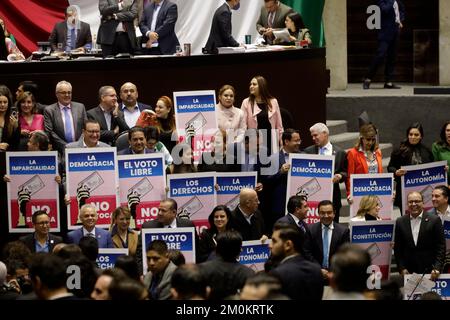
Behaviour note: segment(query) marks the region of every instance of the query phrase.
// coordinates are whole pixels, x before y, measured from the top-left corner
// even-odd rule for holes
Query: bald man
[[[121,86],[120,91],[120,98],[121,102],[118,114],[118,117],[125,122],[127,126],[126,131],[134,127],[142,111],[147,109],[151,109],[151,105],[144,104],[137,101],[138,97],[139,97],[138,92],[136,85],[130,82],[126,82]]]
[[[264,241],[267,237],[264,233],[264,221],[261,213],[258,208],[259,202],[258,196],[255,190],[247,188],[243,188],[240,192],[239,199],[239,204],[232,213],[232,224],[235,229],[242,234],[243,241],[254,240],[260,240]]]

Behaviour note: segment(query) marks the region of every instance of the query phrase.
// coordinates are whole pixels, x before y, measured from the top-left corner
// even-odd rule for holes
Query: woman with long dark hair
[[[11,110],[13,103],[12,94],[8,87],[0,84],[0,151],[5,151],[16,150],[19,144],[20,136],[20,129],[17,118],[11,115]]]
[[[217,205],[212,211],[208,218],[208,220],[210,227],[202,231],[199,242],[199,252],[198,256],[199,262],[207,261],[212,252],[213,253],[216,247],[216,238],[219,233],[232,229],[231,226],[231,211],[227,206],[223,205]]]
[[[429,148],[422,144],[424,133],[422,125],[418,122],[414,122],[406,129],[406,139],[401,142],[399,147],[393,150],[391,154],[390,161],[388,165],[388,172],[393,172],[396,185],[396,191],[394,203],[402,212],[402,200],[401,196],[402,192],[401,187],[401,177],[406,174],[406,170],[400,168],[403,166],[415,165],[432,162],[433,160],[433,154]]]

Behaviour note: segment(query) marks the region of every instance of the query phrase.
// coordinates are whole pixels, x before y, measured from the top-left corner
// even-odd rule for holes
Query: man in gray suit
[[[49,134],[53,148],[63,155],[66,143],[71,143],[78,140],[81,136],[84,123],[87,118],[85,107],[82,103],[74,102],[72,100],[72,85],[66,81],[60,81],[56,86],[56,95],[58,102],[47,106],[44,111],[44,119],[45,131]]]
[[[146,254],[148,269],[149,272],[144,276],[144,284],[148,289],[151,300],[169,300],[172,296],[170,289],[171,287],[171,280],[173,272],[175,271],[177,267],[169,258],[167,244],[161,240],[154,240],[149,244]]]
[[[134,19],[136,18],[138,9],[137,2],[132,0],[99,0],[99,9],[101,16],[101,21],[98,32],[97,43],[101,45],[103,57],[113,56],[119,53],[126,53],[133,54],[136,47],[136,37],[134,25]]]
[[[102,147],[111,147],[107,144],[99,141],[100,135],[100,125],[98,121],[89,119],[85,121],[83,128],[82,135],[78,141],[67,144],[65,148],[81,148]]]
[[[257,22],[256,28],[259,34],[263,35],[266,42],[266,44],[273,44],[274,37],[273,32],[274,29],[285,28],[285,22],[286,16],[290,13],[294,12],[293,9],[277,0],[264,0],[264,5],[262,6],[260,16]]]
[[[335,144],[331,144],[329,137],[329,128],[323,123],[315,123],[310,129],[311,136],[314,143],[315,144],[304,149],[304,153],[308,154],[331,155],[335,157],[333,183],[333,205],[335,209],[335,214],[334,221],[339,223],[341,205],[341,193],[339,184],[345,182],[347,177],[347,170],[348,164],[346,151]]]
[[[79,13],[76,6],[68,6],[65,12],[65,20],[61,22],[56,23],[49,38],[49,41],[53,51],[61,50],[68,51],[76,49],[82,53],[92,48],[92,38],[89,24],[79,20]],[[58,48],[58,44],[62,44],[62,48]]]

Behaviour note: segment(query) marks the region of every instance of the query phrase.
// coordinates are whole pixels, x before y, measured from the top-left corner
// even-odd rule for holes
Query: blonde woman
[[[379,200],[377,196],[368,195],[363,197],[362,198],[359,205],[359,208],[355,217],[351,218],[351,221],[362,221],[381,220],[380,216],[379,218],[379,213],[380,209]]]
[[[138,235],[135,231],[130,228],[131,215],[130,210],[126,207],[122,206],[115,209],[112,214],[110,230],[111,235],[113,243],[115,248],[129,248],[129,255],[134,256],[136,252],[137,245],[138,239]]]

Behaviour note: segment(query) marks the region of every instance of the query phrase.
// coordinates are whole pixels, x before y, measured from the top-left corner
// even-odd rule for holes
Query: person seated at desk
[[[296,12],[292,12],[287,15],[285,20],[285,24],[288,31],[290,35],[289,37],[290,41],[288,42],[281,41],[280,39],[275,39],[274,44],[290,45],[295,45],[295,41],[306,41],[309,47],[312,42],[310,33],[309,29],[305,28],[305,25],[302,18],[300,14]]]
[[[6,36],[3,28],[0,24],[0,62],[1,60],[8,61],[18,61],[25,60],[25,56],[23,54],[12,40]]]
[[[9,38],[14,44],[17,44],[16,41],[15,37],[7,30],[5,23],[3,19],[3,18],[0,17],[0,26],[3,28],[5,37]]]
[[[84,53],[92,48],[92,38],[89,24],[82,21],[80,21],[80,16],[79,7],[75,5],[70,5],[65,12],[65,20],[61,22],[56,23],[49,38],[49,41],[53,51],[64,51],[69,52],[72,50],[76,50]]]

